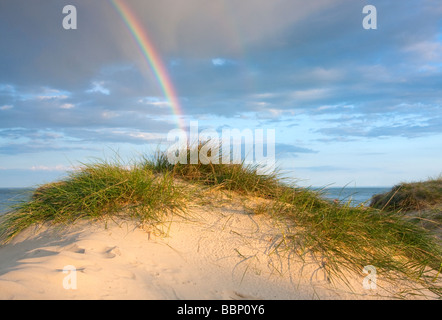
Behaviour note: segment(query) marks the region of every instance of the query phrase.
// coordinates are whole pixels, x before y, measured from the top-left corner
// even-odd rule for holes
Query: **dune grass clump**
[[[321,264],[329,279],[347,280],[342,276],[344,270],[360,273],[365,266],[371,265],[375,267],[378,273],[391,280],[404,279],[412,279],[418,281],[426,288],[441,296],[442,290],[434,281],[442,265],[442,250],[433,237],[424,229],[393,212],[387,213],[373,208],[359,207],[330,203],[305,192],[298,193],[289,191],[276,202],[271,210],[272,214],[284,226],[282,242],[284,247],[294,251],[301,257],[312,257]]]
[[[387,212],[397,212],[404,215],[410,221],[430,231],[442,242],[442,175],[441,177],[424,181],[408,183],[402,183],[393,187],[391,190],[382,194],[378,194],[373,197],[370,204],[371,207],[380,209]]]
[[[117,163],[110,163],[102,162],[84,166],[78,171],[72,172],[66,180],[42,186],[35,191],[30,201],[17,206],[14,211],[5,216],[0,228],[0,240],[7,241],[30,225],[47,222],[62,223],[67,224],[82,218],[91,219],[99,219],[123,213],[142,221],[157,222],[161,221],[163,215],[168,211],[183,210],[185,206],[185,196],[181,189],[175,185],[172,177],[166,174],[159,176],[154,174],[151,170],[138,166],[127,167]]]
[[[372,199],[370,205],[372,207],[388,211],[400,211],[404,212],[426,210],[442,204],[442,177],[421,182],[407,183],[403,183],[393,187],[391,190],[383,194],[375,195]]]
[[[243,162],[235,164],[224,164],[222,160],[222,153],[220,152],[215,163],[208,161],[200,161],[203,156],[199,153],[203,147],[212,142],[208,141],[194,146],[189,146],[181,152],[186,153],[187,164],[180,163],[172,164],[168,161],[167,154],[163,152],[156,152],[153,157],[145,159],[145,167],[159,173],[170,173],[173,177],[181,179],[185,181],[194,182],[208,186],[215,186],[220,189],[238,192],[244,194],[259,196],[266,198],[274,197],[275,193],[282,187],[281,179],[276,172],[263,175],[258,174],[259,168],[259,164],[252,164],[248,165]],[[197,163],[191,164],[191,153],[193,152],[200,154]],[[211,157],[211,153],[212,149],[209,148],[208,157]]]

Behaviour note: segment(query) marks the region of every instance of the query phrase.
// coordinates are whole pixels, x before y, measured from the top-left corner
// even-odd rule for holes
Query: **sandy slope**
[[[188,212],[193,216],[190,220],[174,216],[173,222],[161,226],[169,235],[160,235],[155,230],[137,227],[134,222],[120,220],[116,222],[80,222],[67,228],[59,229],[53,227],[31,228],[22,233],[9,244],[0,248],[0,299],[368,299],[388,297],[388,293],[379,287],[386,285],[378,280],[378,290],[366,290],[362,288],[363,273],[350,279],[354,292],[345,286],[332,286],[325,278],[324,273],[317,264],[302,265],[293,257],[287,257],[275,248],[278,239],[275,227],[265,215],[251,215],[246,213],[243,208],[231,206],[222,208],[206,207],[194,207]],[[77,289],[69,289],[73,279],[75,274]],[[76,271],[62,272],[69,265],[75,267]],[[398,289],[397,287],[385,286],[390,290]]]

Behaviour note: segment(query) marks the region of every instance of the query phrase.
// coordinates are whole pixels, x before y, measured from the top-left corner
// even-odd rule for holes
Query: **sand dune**
[[[400,287],[384,284],[379,279],[377,290],[367,290],[363,288],[364,273],[349,278],[352,290],[343,284],[332,284],[327,280],[323,271],[318,263],[302,264],[295,256],[286,256],[286,252],[276,249],[278,232],[271,220],[264,215],[250,215],[240,208],[214,208],[194,207],[189,212],[190,219],[174,216],[172,221],[157,228],[137,225],[134,221],[80,222],[64,228],[47,226],[29,228],[8,244],[0,248],[0,299],[217,299],[373,299],[390,298]]]

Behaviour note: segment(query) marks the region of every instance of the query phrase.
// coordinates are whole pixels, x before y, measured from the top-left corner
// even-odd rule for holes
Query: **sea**
[[[34,189],[28,188],[0,188],[0,216],[11,210],[16,206],[31,199],[32,193]]]
[[[349,204],[353,206],[363,205],[368,206],[371,198],[376,194],[383,193],[388,191],[392,188],[386,187],[347,187],[343,188],[332,187],[319,190],[323,197],[332,200],[338,199],[342,203]],[[26,188],[22,189],[14,188],[0,188],[0,216],[11,210],[19,204],[30,200],[34,189]]]
[[[348,204],[351,206],[357,206],[361,205],[368,206],[372,197],[377,194],[384,193],[391,190],[391,187],[343,187],[345,188],[337,187],[329,187],[331,188],[320,189],[318,190],[324,198],[333,200],[337,199],[340,203],[344,204]]]

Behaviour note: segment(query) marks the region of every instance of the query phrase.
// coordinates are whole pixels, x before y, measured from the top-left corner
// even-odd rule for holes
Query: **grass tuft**
[[[439,205],[442,203],[442,177],[421,182],[407,183],[403,183],[393,187],[391,190],[383,194],[375,195],[372,199],[370,206],[376,208],[389,211],[400,211],[404,212],[426,210]]]
[[[216,163],[205,159],[201,161],[202,155],[193,165],[191,162],[191,154],[195,153],[200,155],[202,148],[209,149],[208,157],[211,158],[210,140],[193,147],[189,146],[181,152],[186,153],[187,164],[180,163],[174,164],[169,163],[166,153],[158,152],[151,158],[146,158],[144,167],[159,173],[169,173],[175,178],[181,179],[185,181],[202,184],[208,186],[216,186],[221,189],[267,198],[274,197],[275,191],[281,187],[281,180],[276,172],[265,175],[258,175],[260,167],[258,164],[248,165],[243,162],[236,164],[223,164],[221,152],[216,158]]]
[[[100,219],[124,213],[145,222],[160,222],[164,214],[170,211],[184,210],[185,204],[185,196],[181,189],[175,185],[172,177],[167,174],[155,175],[152,171],[140,166],[133,166],[129,168],[118,163],[101,162],[89,165],[85,165],[78,171],[72,172],[66,180],[42,186],[35,191],[30,201],[19,206],[12,212],[4,217],[0,229],[0,240],[7,242],[21,231],[34,224],[38,224],[50,221],[56,223],[68,224],[82,218],[91,219]]]
[[[348,204],[343,205],[331,203],[319,198],[314,198],[318,195],[305,191],[301,193],[289,192],[277,201],[272,209],[273,214],[284,226],[284,246],[289,250],[293,250],[301,257],[313,257],[316,261],[320,261],[329,278],[344,280],[342,271],[346,270],[359,274],[365,266],[371,265],[376,267],[378,273],[391,280],[406,279],[413,279],[425,287],[440,295],[441,288],[433,282],[436,273],[440,271],[442,260],[442,250],[431,234],[422,228],[406,219],[401,214],[384,212],[376,209],[363,207],[353,207]]]

